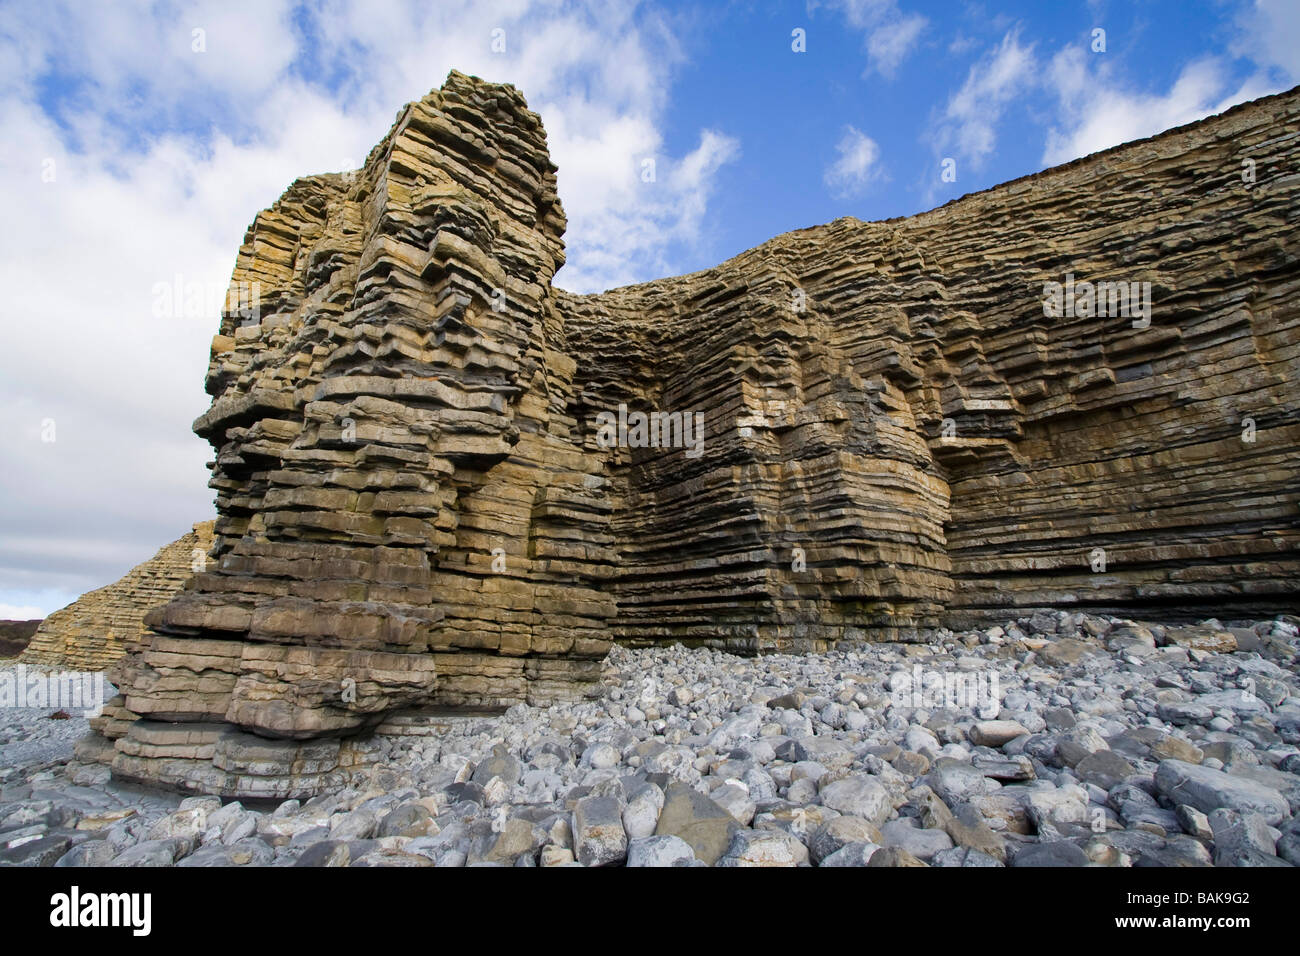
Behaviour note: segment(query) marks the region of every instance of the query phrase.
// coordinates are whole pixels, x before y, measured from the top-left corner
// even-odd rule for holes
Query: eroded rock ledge
[[[218,520],[210,568],[146,621],[153,629],[114,674],[123,696],[99,722],[119,776],[226,795],[290,795],[328,786],[339,769],[340,740],[409,705],[500,707],[594,694],[607,648],[679,640],[740,652],[816,650],[861,641],[926,639],[936,629],[1061,607],[1122,614],[1258,617],[1297,607],[1297,391],[1300,92],[1295,90],[897,221],[845,220],[780,236],[709,271],[583,297],[553,289],[565,224],[541,122],[515,89],[452,73],[441,89],[406,107],[359,172],[301,178],[251,225],[237,259],[232,287],[261,292],[257,317],[228,312],[213,345],[207,387],[214,403],[194,428],[214,445]],[[1153,310],[1145,328],[1127,316],[1046,318],[1042,288],[1065,279],[1151,282]],[[605,446],[597,423],[618,408],[702,415],[702,448]],[[1258,164],[1253,186],[1240,178],[1245,158]]]

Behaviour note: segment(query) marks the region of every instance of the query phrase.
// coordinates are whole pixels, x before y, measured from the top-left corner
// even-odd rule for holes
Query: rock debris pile
[[[1300,693],[1297,617],[1230,627],[1215,621],[1175,627],[1063,612],[1040,613],[1004,626],[937,635],[934,643],[872,644],[820,654],[747,657],[677,645],[611,651],[602,673],[603,697],[536,708],[518,703],[499,716],[406,713],[362,739],[368,759],[328,794],[257,807],[208,795],[188,797],[123,792],[97,763],[32,762],[0,769],[0,861],[18,865],[553,866],[1290,866],[1300,861]]]

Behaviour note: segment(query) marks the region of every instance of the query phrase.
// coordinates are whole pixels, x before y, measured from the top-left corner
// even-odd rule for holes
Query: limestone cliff
[[[516,90],[453,73],[441,89],[408,106],[358,173],[300,179],[251,226],[232,281],[259,294],[257,314],[228,313],[213,344],[207,386],[214,403],[194,428],[215,447],[216,539],[212,567],[147,620],[153,632],[117,671],[124,696],[100,722],[119,776],[226,794],[292,795],[328,786],[353,757],[344,737],[411,703],[494,706],[586,694],[610,642],[703,641],[738,650],[815,649],[837,641],[909,639],[936,627],[1052,605],[1158,613],[1255,613],[1297,607],[1297,394],[1300,90],[973,195],[912,218],[871,224],[849,219],[781,236],[708,271],[584,297],[553,289],[565,225],[541,123]],[[1048,315],[1045,289],[1078,281],[1137,283],[1121,308],[1087,309],[1070,294],[1064,315]],[[1257,161],[1257,182],[1242,182],[1242,159]]]
[[[177,594],[192,575],[196,566],[205,561],[213,542],[213,521],[195,524],[190,532],[160,550],[150,559],[138,565],[116,582],[87,593],[68,606],[52,613],[41,622],[21,658],[24,662],[49,667],[94,671],[103,670],[121,658],[129,644],[142,638],[147,632],[143,620],[147,612],[165,604]]]
[[[905,636],[911,629],[1062,606],[1161,616],[1269,613],[1297,606],[1300,519],[1294,457],[1300,445],[1298,356],[1300,92],[1295,91],[967,197],[913,218],[870,223],[849,219],[779,237],[707,272],[586,297],[556,295],[579,366],[580,422],[612,402],[705,410],[708,451],[696,462],[659,449],[615,456],[607,465],[621,568],[609,585],[618,603],[615,638],[640,641],[695,637],[761,649],[804,637]],[[1150,316],[1046,316],[1044,286],[1075,281],[1150,283]],[[1242,182],[1243,159],[1256,161],[1257,183]]]

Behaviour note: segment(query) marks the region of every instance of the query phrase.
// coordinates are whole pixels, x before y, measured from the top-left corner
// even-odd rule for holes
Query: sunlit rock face
[[[924,639],[934,628],[1050,607],[1234,616],[1297,606],[1297,331],[1300,93],[1293,92],[965,198],[916,217],[872,224],[848,219],[778,237],[709,271],[583,297],[553,288],[565,224],[541,123],[516,90],[453,73],[441,89],[406,107],[359,172],[300,179],[249,228],[231,282],[241,292],[214,342],[207,384],[214,404],[194,426],[215,448],[216,538],[207,569],[147,620],[153,631],[118,667],[122,696],[98,722],[119,777],[234,795],[302,795],[334,784],[359,756],[351,738],[394,710],[414,705],[494,707],[594,694],[609,643],[700,642],[745,652],[818,649],[844,641]],[[1255,183],[1242,181],[1243,158],[1257,160]]]

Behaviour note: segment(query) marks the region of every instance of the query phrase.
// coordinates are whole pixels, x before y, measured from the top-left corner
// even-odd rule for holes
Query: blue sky
[[[72,2],[0,3],[0,176],[6,213],[0,273],[9,293],[0,304],[0,534],[0,617],[41,615],[113,579],[212,512],[204,465],[210,450],[188,430],[209,402],[201,387],[217,310],[158,315],[156,287],[176,280],[222,292],[247,223],[298,175],[357,167],[404,103],[439,85],[451,68],[518,85],[547,126],[569,224],[569,259],[556,284],[582,292],[705,268],[782,232],[850,215],[871,220],[913,214],[973,191],[1193,120],[1300,82],[1300,3],[1295,0],[1165,0],[972,3],[899,0],[685,4],[514,0],[499,3],[409,2]],[[645,158],[656,160],[655,182],[640,181]],[[795,29],[804,30],[805,52],[792,50]],[[1093,51],[1096,29],[1105,30],[1105,52]],[[948,159],[956,182],[941,179]]]
[[[738,252],[762,237],[847,215],[873,220],[913,214],[958,196],[1041,169],[1079,153],[1124,141],[1086,138],[1054,150],[1053,135],[1071,137],[1087,109],[1070,110],[1062,101],[1062,84],[1051,72],[1081,74],[1115,93],[1114,119],[1132,122],[1148,97],[1157,101],[1149,122],[1138,122],[1142,136],[1163,128],[1162,120],[1180,121],[1247,90],[1289,88],[1290,76],[1230,52],[1242,7],[1229,4],[1173,2],[1125,3],[919,3],[898,5],[904,16],[925,18],[914,42],[895,66],[872,59],[866,51],[873,27],[858,27],[836,7],[807,10],[802,4],[735,5],[701,36],[678,77],[667,140],[684,148],[693,127],[710,125],[740,140],[743,156],[721,177],[710,209],[719,213],[721,251]],[[950,116],[950,105],[969,83],[972,89],[1019,50],[1024,54],[1001,88],[991,84],[971,101],[978,119],[987,119],[993,138],[986,153],[963,144],[964,115]],[[878,145],[877,157],[863,181],[851,179],[840,188],[828,188],[823,174],[848,126]],[[1213,63],[1199,96],[1175,104],[1165,102],[1185,70],[1197,63]],[[790,23],[807,24],[808,52],[794,56],[787,43]],[[942,157],[956,159],[957,182],[943,183],[939,174]],[[1106,29],[1106,53],[1092,53],[1092,30]]]

